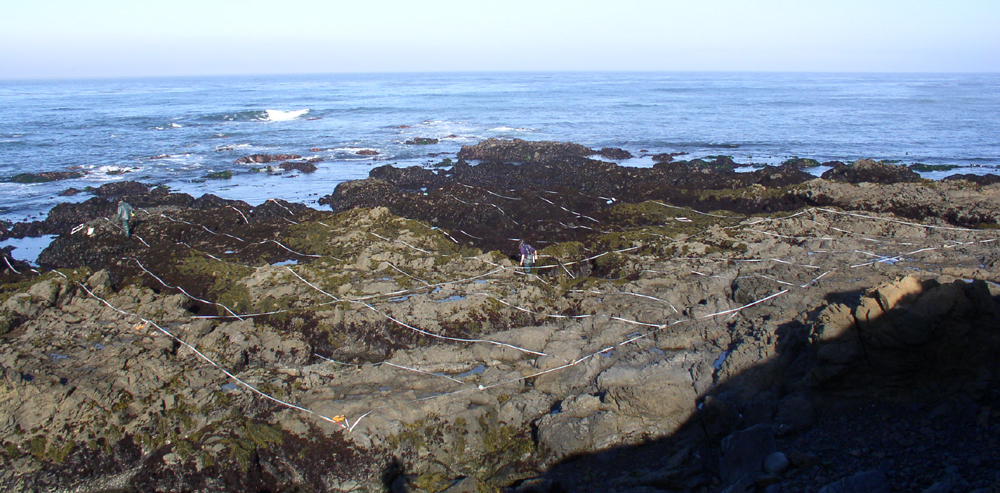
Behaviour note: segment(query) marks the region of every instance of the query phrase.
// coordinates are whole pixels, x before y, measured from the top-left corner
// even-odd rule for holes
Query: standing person
[[[525,243],[523,239],[519,241],[520,265],[526,273],[531,274],[533,266],[538,258],[537,251],[530,245]]]
[[[123,233],[126,237],[130,236],[130,219],[134,214],[132,206],[122,199],[120,199],[118,203],[117,215],[116,216],[121,222]]]

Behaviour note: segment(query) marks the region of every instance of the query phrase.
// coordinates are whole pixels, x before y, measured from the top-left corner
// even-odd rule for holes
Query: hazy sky
[[[2,79],[232,74],[431,71],[545,71],[552,70],[1000,72],[1000,0],[603,0],[353,0],[349,1],[293,0],[0,0],[0,75]]]

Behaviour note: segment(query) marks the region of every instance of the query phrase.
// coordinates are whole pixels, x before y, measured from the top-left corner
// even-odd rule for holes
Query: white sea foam
[[[216,146],[213,150],[220,152],[228,151],[240,149],[247,149],[253,146],[247,143],[242,144],[225,144]]]
[[[486,131],[495,132],[534,132],[536,129],[522,127],[514,128],[505,126],[502,126],[489,129]]]
[[[183,128],[183,126],[179,124],[175,123],[171,123],[171,127],[174,128]]]
[[[288,121],[293,120],[306,114],[310,111],[309,109],[293,110],[277,110],[267,109],[266,112],[268,121]]]

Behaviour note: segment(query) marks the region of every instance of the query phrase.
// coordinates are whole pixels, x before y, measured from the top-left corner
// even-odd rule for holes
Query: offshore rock
[[[405,141],[404,144],[411,145],[431,145],[439,143],[439,139],[434,138],[422,137],[415,137],[415,138]]]
[[[72,179],[83,177],[86,173],[74,171],[66,172],[51,172],[29,173],[23,173],[11,176],[3,180],[8,182],[28,184],[33,183],[40,183]]]
[[[526,141],[519,139],[508,140],[491,138],[474,145],[466,145],[462,147],[457,156],[459,159],[484,161],[502,163],[506,162],[531,163],[546,163],[556,161],[574,161],[594,154],[593,149],[577,144],[546,141]]]
[[[943,180],[949,181],[962,180],[971,182],[983,186],[993,185],[999,183],[1000,183],[1000,175],[992,174],[981,175],[969,174],[955,174],[944,178]]]
[[[316,171],[317,167],[313,162],[301,162],[287,161],[278,166],[279,168],[287,171],[297,170],[303,173],[311,173]]]
[[[292,154],[275,154],[271,155],[267,154],[254,154],[252,155],[239,158],[235,161],[235,164],[259,164],[299,159],[303,156]]]
[[[605,147],[596,152],[603,157],[614,160],[621,160],[628,159],[632,158],[632,154],[625,150],[618,148],[609,148]]]
[[[870,159],[861,159],[849,165],[837,165],[823,173],[821,177],[826,180],[853,183],[868,182],[872,183],[887,184],[905,182],[916,182],[922,180],[919,174],[903,165],[890,164]]]

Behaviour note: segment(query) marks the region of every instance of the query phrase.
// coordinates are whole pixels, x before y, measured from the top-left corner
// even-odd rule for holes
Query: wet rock
[[[625,150],[618,148],[609,148],[605,147],[600,150],[596,153],[605,158],[615,160],[623,160],[632,158],[632,154]]]
[[[656,162],[669,162],[673,161],[675,157],[682,155],[685,153],[676,152],[674,153],[665,153],[655,154],[650,157]]]
[[[400,190],[394,185],[386,181],[375,178],[370,178],[365,180],[349,181],[338,184],[332,195],[321,198],[319,204],[328,205],[335,211],[342,211],[357,207],[374,207],[380,205],[384,206],[393,204],[397,198],[401,196]]]
[[[992,174],[981,175],[969,174],[954,174],[942,179],[945,181],[966,181],[974,183],[978,185],[985,186],[992,185],[1000,183],[1000,175]]]
[[[439,143],[439,139],[434,138],[420,137],[415,137],[415,138],[405,141],[404,144],[411,145],[430,145]]]
[[[303,173],[311,173],[317,170],[317,166],[310,162],[303,162],[287,161],[282,163],[279,167],[280,168],[287,171],[297,170]]]
[[[820,164],[817,160],[808,158],[801,158],[795,157],[782,162],[782,166],[786,166],[791,167],[797,169],[802,169],[820,166]]]
[[[418,167],[396,168],[388,165],[374,168],[369,173],[370,178],[381,180],[394,184],[401,189],[417,191],[421,189],[438,185],[442,183],[442,179],[435,173],[431,170],[424,168]]]
[[[374,156],[379,155],[379,152],[375,150],[371,149],[364,149],[360,150],[355,153],[356,155],[367,156]]]
[[[56,181],[85,177],[85,173],[77,171],[68,171],[66,172],[51,172],[29,173],[23,173],[11,176],[3,180],[8,182],[28,184],[33,183],[40,183]]]
[[[572,161],[592,155],[594,150],[578,144],[546,141],[526,141],[519,139],[506,140],[491,138],[474,145],[464,145],[458,153],[457,158],[465,160],[474,160],[504,163],[516,162],[521,163],[544,163],[556,161]]]
[[[863,159],[849,165],[837,166],[823,173],[821,177],[827,180],[854,183],[866,182],[884,184],[890,184],[904,182],[916,182],[921,180],[920,175],[903,165],[890,164],[870,159]]]
[[[261,164],[274,162],[294,160],[303,158],[302,156],[293,154],[253,154],[253,155],[242,157],[236,160],[235,163],[239,165],[246,164]]]

